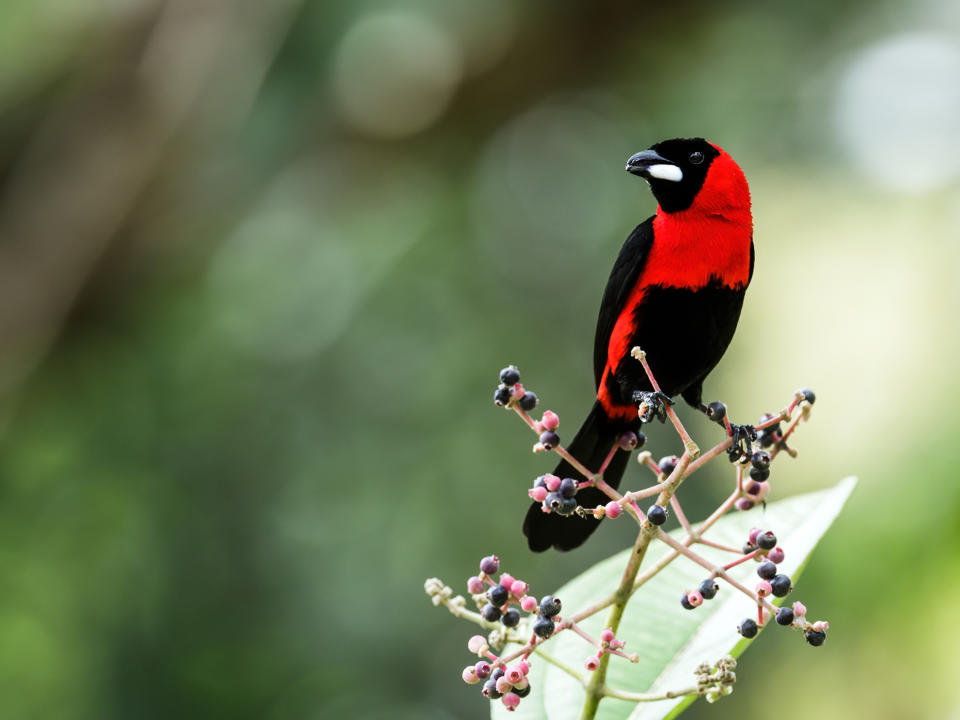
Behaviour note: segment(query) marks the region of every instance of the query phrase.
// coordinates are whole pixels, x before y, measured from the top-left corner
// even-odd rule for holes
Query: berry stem
[[[693,442],[676,413],[671,406],[665,404],[665,411],[680,436],[685,448],[685,453],[695,458],[700,454],[698,446]],[[651,384],[653,391],[658,393],[662,393],[661,389],[655,378],[647,361],[645,352],[640,347],[634,347],[631,351],[631,355],[640,362]]]
[[[620,449],[619,444],[615,442],[608,453],[601,466],[597,473],[597,474],[602,476],[606,470],[615,455]]]
[[[581,686],[585,687],[586,685],[585,679],[576,671],[571,668],[564,663],[545,652],[538,646],[534,651],[534,653],[546,661],[569,675],[577,681]]]
[[[688,535],[693,535],[693,530],[683,510],[675,493],[670,499],[670,503],[678,520]]]
[[[757,549],[745,555],[740,558],[729,563],[723,566],[723,570],[728,570],[734,567],[755,557],[761,550]]]
[[[678,690],[672,690],[659,693],[635,693],[612,688],[608,686],[603,686],[602,691],[604,696],[637,703],[644,702],[651,702],[680,697],[699,694],[699,689],[695,686]]]
[[[742,553],[742,550],[728,546],[700,537],[698,537],[694,542],[728,552],[734,553],[738,555]]]

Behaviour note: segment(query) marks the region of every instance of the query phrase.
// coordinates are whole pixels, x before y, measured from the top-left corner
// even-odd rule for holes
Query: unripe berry
[[[689,604],[695,608],[699,606],[703,603],[703,597],[700,592],[696,591],[691,591],[687,593],[687,597]]]
[[[473,668],[475,674],[479,679],[484,680],[491,676],[492,669],[491,665],[485,660],[481,660],[474,665]]]
[[[751,528],[748,538],[748,543],[755,546],[757,539],[758,535],[763,531],[759,528]]]
[[[631,430],[620,435],[618,439],[618,444],[621,449],[627,451],[631,451],[635,449],[639,446],[639,435]]]
[[[511,365],[502,369],[499,374],[499,379],[501,383],[508,386],[512,386],[520,380],[520,375],[516,366]]]
[[[604,507],[606,516],[612,519],[619,517],[622,511],[620,504],[614,501],[611,501]]]
[[[469,666],[464,668],[462,672],[462,678],[464,682],[471,685],[479,682],[480,678],[477,677],[474,666]]]
[[[758,534],[756,543],[758,547],[764,550],[771,550],[776,546],[777,540],[776,536],[771,530]]]
[[[667,513],[664,507],[656,504],[650,506],[647,512],[647,516],[652,524],[658,526],[663,524],[667,518]]]
[[[467,583],[468,591],[472,594],[479,594],[485,592],[486,585],[480,577],[476,576],[473,576],[468,579]]]
[[[530,668],[529,663],[525,660],[520,660],[516,666],[520,669],[524,676],[528,675]]]
[[[502,585],[498,585],[491,586],[487,591],[486,596],[490,603],[497,607],[501,607],[509,599],[509,590]]]
[[[485,652],[488,646],[487,638],[481,635],[473,635],[468,642],[468,650],[473,654],[481,655]]]
[[[761,563],[757,568],[756,572],[759,577],[765,580],[771,580],[776,576],[777,572],[776,564],[768,560]]]
[[[790,579],[787,575],[779,574],[773,578],[770,582],[773,594],[777,597],[784,597],[789,594],[792,589],[792,584]]]
[[[599,666],[599,659],[595,656],[590,656],[585,660],[584,665],[585,669],[591,672],[595,671]]]
[[[769,493],[770,489],[769,483],[765,481],[757,482],[751,481],[750,486],[746,488],[747,493],[751,495],[754,502],[762,502]]]
[[[604,629],[601,633],[600,638],[602,642],[609,643],[615,639],[615,634],[612,629],[608,627]]]
[[[490,622],[495,622],[501,618],[501,612],[500,608],[488,602],[481,611],[481,614],[484,619]]]
[[[706,415],[710,420],[717,422],[722,422],[726,415],[727,410],[725,405],[721,402],[712,402],[707,406]]]
[[[554,633],[555,625],[553,621],[547,617],[540,616],[534,623],[532,628],[535,635],[544,639],[548,638]]]
[[[795,601],[792,606],[793,611],[796,617],[805,617],[807,609],[803,603],[799,601]]]
[[[514,580],[513,576],[506,572],[501,572],[499,580],[499,584],[503,586],[509,590]]]
[[[673,455],[662,458],[659,462],[658,466],[662,474],[667,475],[673,472],[679,460],[678,456]]]
[[[560,439],[557,433],[552,431],[543,431],[539,437],[539,441],[547,451],[551,450],[560,444]]]
[[[753,619],[747,618],[742,621],[738,627],[739,634],[746,638],[752,638],[756,636],[758,632],[758,627],[756,623]]]
[[[545,410],[540,421],[541,427],[545,430],[552,431],[557,429],[559,425],[559,418],[556,413],[550,410]]]
[[[736,500],[735,505],[736,509],[743,511],[751,510],[754,506],[754,502],[745,498],[741,497]]]
[[[806,632],[805,633],[805,639],[810,645],[816,647],[820,646],[824,643],[826,635],[824,631],[811,630]]]
[[[776,615],[776,622],[782,626],[789,626],[794,620],[794,611],[789,607],[784,606],[778,609]]]
[[[512,685],[504,675],[496,680],[496,690],[502,694],[508,694],[512,689]]]
[[[529,490],[528,491],[528,496],[536,502],[543,502],[548,494],[548,492],[545,486],[541,486],[539,487],[535,487]]]
[[[555,492],[559,490],[562,481],[558,476],[550,474],[546,474],[544,477],[544,483],[549,492]]]
[[[528,584],[520,580],[514,580],[509,587],[511,594],[518,598],[524,597],[529,588]],[[501,583],[505,582],[501,576]]]
[[[499,560],[497,556],[493,555],[482,559],[480,563],[480,568],[481,572],[490,575],[496,574],[499,569]]]
[[[758,597],[762,598],[767,597],[772,593],[771,583],[765,580],[761,580],[755,587],[756,592]]]
[[[521,601],[521,606],[524,611],[529,612],[533,612],[537,607],[537,603],[536,598],[530,596],[525,596]]]
[[[718,583],[712,578],[708,578],[700,583],[698,590],[701,596],[705,599],[709,600],[715,597],[719,589]]]
[[[765,469],[770,466],[771,458],[768,452],[760,450],[762,451],[755,451],[751,457],[751,463],[755,469]]]
[[[524,674],[520,668],[515,665],[507,668],[505,676],[512,686],[521,682],[524,678]]]
[[[483,686],[482,693],[483,695],[492,700],[499,699],[503,695],[497,690],[496,685],[497,681],[492,678],[486,681]]]
[[[829,629],[829,622],[825,621],[815,621],[813,625],[812,629],[816,631],[824,631]]]
[[[775,563],[779,563],[783,561],[785,556],[784,552],[781,547],[777,547],[767,553],[767,558],[771,561]]]
[[[577,481],[571,478],[563,478],[558,490],[564,498],[573,498],[577,491]]]
[[[539,401],[536,395],[532,392],[526,391],[524,395],[519,399],[518,403],[521,409],[528,412],[534,409],[537,405]]]
[[[515,608],[509,608],[502,616],[500,619],[501,623],[506,627],[514,627],[518,625],[520,620],[520,612]]]
[[[541,600],[539,607],[541,616],[548,618],[558,615],[563,607],[560,599],[552,595],[548,595]]]
[[[502,696],[501,703],[510,711],[514,711],[519,704],[521,698],[514,692],[509,692]]]

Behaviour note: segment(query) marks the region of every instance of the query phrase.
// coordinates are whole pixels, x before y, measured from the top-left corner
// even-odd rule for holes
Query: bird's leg
[[[644,423],[649,423],[655,418],[659,419],[661,423],[665,422],[667,416],[666,407],[674,405],[675,401],[664,393],[658,390],[656,391],[634,391],[632,395],[632,401],[640,407],[640,420]]]
[[[758,434],[754,425],[741,425],[731,424],[727,416],[725,404],[718,402],[714,402],[708,405],[699,402],[698,408],[711,420],[715,421],[726,429],[728,435],[732,440],[731,446],[727,451],[732,461],[744,456],[748,457],[752,455],[752,442],[756,441]]]

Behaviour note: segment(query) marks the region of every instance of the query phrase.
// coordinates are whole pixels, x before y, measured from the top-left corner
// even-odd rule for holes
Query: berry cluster
[[[684,591],[681,597],[681,606],[688,610],[692,610],[701,605],[704,600],[711,600],[716,596],[719,590],[719,586],[714,577],[710,577],[701,582],[696,590],[691,591],[689,590]]]
[[[541,509],[546,513],[556,513],[562,516],[570,516],[575,512],[578,506],[574,496],[579,488],[577,481],[571,478],[562,478],[548,473],[536,479],[533,487],[528,491],[528,495],[535,501],[541,503]]]
[[[532,392],[527,390],[519,383],[520,375],[516,366],[511,365],[501,370],[499,375],[500,383],[494,394],[494,403],[501,407],[510,407],[514,405],[527,412],[533,410],[539,402],[537,396]]]
[[[637,655],[627,656],[622,652],[625,642],[616,638],[612,628],[608,627],[602,631],[600,638],[600,648],[597,653],[589,656],[585,659],[584,664],[585,669],[592,672],[597,669],[604,654],[609,653],[618,655],[622,657],[626,657],[633,662],[637,662]]]
[[[482,695],[491,700],[500,700],[509,711],[514,711],[521,699],[529,695],[531,689],[527,676],[531,667],[525,658],[512,665],[508,666],[491,653],[486,639],[481,635],[473,635],[468,642],[468,649],[482,658],[478,662],[463,669],[461,677],[468,684],[477,684],[482,682]]]
[[[525,612],[532,612],[537,606],[536,599],[527,594],[529,587],[524,581],[516,579],[507,573],[501,573],[497,581],[492,578],[499,570],[499,559],[495,556],[487,556],[480,561],[480,574],[469,578],[467,582],[468,590],[476,601],[484,620],[491,622],[499,622],[506,628],[516,627],[521,620],[520,611],[510,605],[516,602]]]

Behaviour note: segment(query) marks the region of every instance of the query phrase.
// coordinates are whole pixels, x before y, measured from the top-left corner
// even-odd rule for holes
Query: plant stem
[[[698,688],[694,686],[679,690],[667,691],[660,693],[636,693],[614,689],[609,687],[603,687],[603,694],[608,697],[635,702],[650,702],[668,699],[690,695],[699,694]]]

